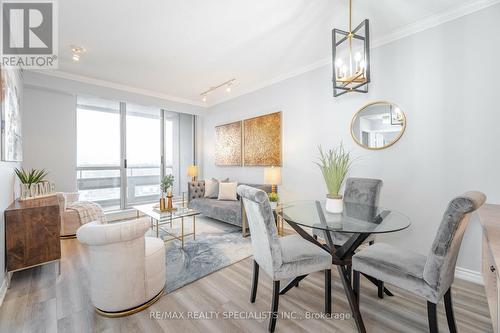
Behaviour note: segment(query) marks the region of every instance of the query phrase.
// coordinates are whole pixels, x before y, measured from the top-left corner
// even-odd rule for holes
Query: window
[[[77,173],[78,189],[82,199],[97,202],[107,211],[128,208],[134,205],[157,201],[160,195],[159,186],[161,177],[166,174],[175,175],[174,194],[179,195],[187,189],[187,166],[194,162],[193,130],[195,118],[192,116],[134,104],[79,96],[77,102]]]
[[[161,123],[160,108],[143,107],[132,104],[127,104],[126,121],[126,145],[127,167],[127,185],[126,206],[159,200],[160,191],[159,187],[161,172],[161,130],[160,125]]]
[[[79,100],[77,107],[77,175],[78,189],[81,199],[100,203],[106,209],[120,209],[121,182],[120,171],[121,162],[120,153],[120,103],[93,98],[83,101]]]

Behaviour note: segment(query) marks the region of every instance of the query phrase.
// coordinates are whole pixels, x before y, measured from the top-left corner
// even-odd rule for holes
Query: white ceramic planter
[[[270,202],[270,205],[273,210],[275,210],[277,206],[277,202]]]
[[[331,198],[327,196],[325,209],[326,209],[327,212],[332,213],[342,213],[343,211],[343,201],[342,196],[341,196],[337,198]]]

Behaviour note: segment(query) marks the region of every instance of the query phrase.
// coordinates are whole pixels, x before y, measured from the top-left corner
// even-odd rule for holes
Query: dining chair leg
[[[317,235],[313,235],[313,237],[316,241],[318,239]]]
[[[384,282],[379,280],[377,282],[378,294],[378,298],[383,299],[384,297]]]
[[[257,291],[258,285],[259,271],[259,267],[258,263],[254,260],[253,261],[253,274],[252,285],[250,302],[253,303],[255,302],[256,298]]]
[[[450,287],[444,296],[445,307],[447,320],[450,333],[456,333],[457,329],[455,320],[454,315],[452,302],[451,287]]]
[[[360,297],[359,298],[360,291],[360,272],[358,271],[353,270],[353,291],[359,307],[359,303]]]
[[[332,311],[331,296],[332,289],[331,288],[331,269],[325,269],[324,274],[325,272],[325,314],[331,315]]]
[[[269,332],[274,332],[278,315],[279,294],[280,292],[280,282],[279,280],[277,281],[273,281],[273,292],[272,301],[271,312],[271,316],[269,324]]]
[[[370,243],[369,244],[370,246],[374,244],[374,241],[372,240],[368,242]]]
[[[428,320],[429,322],[429,332],[432,333],[438,333],[438,324],[437,315],[436,304],[435,304],[431,302],[427,301]]]
[[[372,283],[376,286],[378,287],[378,280],[375,278],[368,275],[364,273],[360,273],[364,276]],[[387,288],[383,287],[384,293],[388,296],[394,296],[392,292],[390,292]]]

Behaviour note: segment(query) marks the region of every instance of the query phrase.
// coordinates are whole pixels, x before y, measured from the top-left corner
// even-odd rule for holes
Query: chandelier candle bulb
[[[361,71],[360,62],[361,64],[361,55],[358,51],[355,56],[355,68],[356,68],[355,72],[358,73]]]

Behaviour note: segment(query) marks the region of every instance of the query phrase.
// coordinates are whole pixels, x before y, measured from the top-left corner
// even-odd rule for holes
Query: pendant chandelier
[[[352,0],[349,0],[349,27],[348,31],[333,28],[332,35],[333,82],[333,91],[335,97],[342,95],[349,92],[356,92],[367,93],[370,80],[369,35],[369,21],[367,18],[354,29],[352,29]]]

